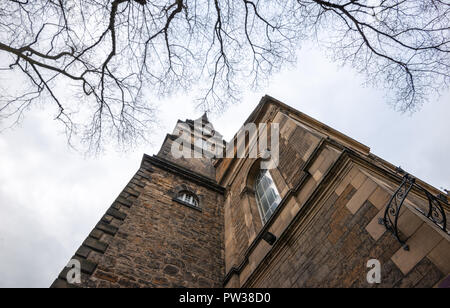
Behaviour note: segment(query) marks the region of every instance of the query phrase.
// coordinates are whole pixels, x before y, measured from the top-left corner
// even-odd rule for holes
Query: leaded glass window
[[[263,222],[266,223],[280,203],[281,199],[277,189],[271,176],[269,170],[261,170],[256,180],[255,185],[255,192],[258,205]]]

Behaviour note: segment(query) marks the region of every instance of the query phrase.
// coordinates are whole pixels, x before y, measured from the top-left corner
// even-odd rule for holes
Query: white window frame
[[[261,170],[257,176],[255,182],[254,190],[255,192],[255,200],[256,198],[258,208],[263,224],[266,224],[277,208],[281,202],[281,198],[278,190],[269,171],[270,170]],[[261,196],[259,194],[258,186],[260,182],[263,177],[266,177],[270,181],[268,186]],[[262,199],[268,201],[267,194],[270,190],[274,192],[275,196],[274,200],[271,204],[266,206],[268,210],[263,209],[265,208],[262,203]]]
[[[199,207],[199,204],[197,199],[195,195],[192,193],[185,191],[183,191],[179,194],[178,199],[179,200],[190,205],[195,207]]]

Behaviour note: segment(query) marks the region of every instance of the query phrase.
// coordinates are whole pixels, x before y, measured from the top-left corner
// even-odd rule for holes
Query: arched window
[[[271,176],[269,170],[261,170],[256,179],[255,186],[255,190],[256,198],[262,219],[264,224],[266,223],[280,203],[281,199],[277,189]]]
[[[180,192],[177,199],[182,202],[187,204],[191,206],[198,207],[199,205],[197,197],[193,194],[187,191],[183,191],[181,192]]]

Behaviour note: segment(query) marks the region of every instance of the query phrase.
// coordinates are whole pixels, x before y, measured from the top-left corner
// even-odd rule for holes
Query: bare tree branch
[[[26,111],[36,105],[53,104],[56,119],[63,123],[69,138],[75,135],[86,141],[91,149],[99,151],[104,141],[114,138],[120,145],[135,142],[148,136],[155,121],[155,107],[149,100],[179,91],[199,90],[198,106],[204,110],[221,111],[229,104],[240,100],[242,90],[259,88],[274,73],[296,60],[296,50],[303,41],[316,38],[322,47],[329,51],[337,63],[351,65],[367,77],[367,82],[388,89],[389,101],[402,111],[414,111],[432,95],[447,88],[450,76],[450,5],[442,0],[425,0],[421,1],[389,0],[356,1],[348,0],[178,0],[9,0],[0,2],[0,75],[4,78],[16,78],[21,75],[26,82],[18,84],[12,89],[3,89],[0,98],[0,121],[13,125],[22,119]]]

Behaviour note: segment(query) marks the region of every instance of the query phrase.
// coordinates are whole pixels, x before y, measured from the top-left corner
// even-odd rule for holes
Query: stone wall
[[[379,223],[389,199],[400,183],[394,167],[371,154],[369,148],[305,115],[266,97],[248,120],[257,123],[280,123],[280,165],[270,171],[282,199],[272,218],[263,226],[255,198],[254,179],[259,170],[257,158],[210,160],[176,160],[169,155],[173,136],[169,135],[157,156],[151,157],[145,156],[140,169],[73,257],[81,260],[83,276],[82,287],[353,287],[428,287],[450,285],[450,236],[438,228],[418,210],[427,210],[427,199],[417,191],[411,191],[399,217],[400,237],[406,240],[411,250],[405,251],[391,233]],[[189,207],[173,200],[181,189],[194,192],[199,198],[201,210]],[[378,259],[381,264],[381,284],[369,284],[365,278],[369,270],[366,266],[369,259]],[[54,283],[52,287],[67,287],[66,268]],[[272,246],[263,239],[269,232],[278,239]],[[256,136],[248,136],[253,142]]]
[[[219,187],[215,190],[201,184],[200,179],[190,180],[188,175],[174,172],[161,167],[159,159],[157,166],[150,161],[144,160],[143,165],[77,252],[76,258],[82,260],[83,280],[81,287],[221,287],[224,274],[223,220],[222,197]],[[199,198],[201,210],[188,207],[173,200],[180,188],[187,189],[195,193]],[[67,268],[54,283],[52,287],[68,287],[65,277]]]
[[[399,185],[399,176],[395,174],[393,166],[372,155],[367,147],[302,115],[292,115],[275,105],[265,108],[265,115],[258,120],[280,123],[280,163],[277,169],[270,170],[282,199],[277,210],[266,225],[262,225],[251,184],[255,159],[224,161],[226,172],[220,164],[218,179],[228,188],[225,204],[225,244],[226,276],[224,282],[225,287],[430,287],[449,284],[450,262],[450,237],[417,210],[427,210],[427,201],[425,195],[411,192],[402,209],[399,220],[400,237],[407,240],[410,250],[406,252],[397,240],[379,223],[390,197]],[[367,263],[371,258],[381,261],[382,283],[373,285],[367,282]],[[278,238],[273,247],[264,241],[263,237],[268,231]]]
[[[179,157],[181,158],[175,158],[172,154],[172,145],[177,138],[177,136],[171,135],[167,135],[166,139],[159,152],[157,156],[170,161],[176,165],[181,166],[208,178],[215,180],[215,169],[212,163],[212,160],[208,158],[194,158],[194,150],[191,151],[191,158]]]
[[[291,228],[287,236],[283,237],[268,257],[263,260],[255,274],[245,283],[245,287],[432,287],[444,284],[450,273],[450,244],[447,236],[436,228],[412,208],[405,207],[399,219],[401,237],[408,239],[409,251],[405,251],[393,235],[385,230],[378,222],[390,197],[390,193],[358,168],[354,167],[322,204],[315,204],[307,215],[314,216],[310,219],[300,219]],[[381,264],[381,284],[369,284],[365,278],[369,270],[366,266],[369,259],[378,259]]]
[[[312,175],[302,189],[299,199],[304,199],[312,192],[328,169],[337,158],[339,152],[335,149],[324,144],[321,136],[306,127],[300,125],[286,115],[274,108],[266,113],[273,113],[273,119],[268,118],[264,120],[280,124],[280,159],[278,168],[269,170],[281,197],[286,200],[289,205],[284,213],[280,213],[281,218],[274,223],[275,232],[280,232],[296,210],[291,207],[298,203],[292,193],[301,182],[307,172]],[[230,175],[225,205],[225,256],[227,274],[233,267],[237,268],[246,261],[249,249],[263,228],[263,226],[254,194],[254,179],[259,169],[259,160],[249,158],[235,163],[233,175]]]

